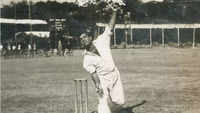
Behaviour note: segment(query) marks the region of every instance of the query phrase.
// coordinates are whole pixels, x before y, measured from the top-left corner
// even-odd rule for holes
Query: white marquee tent
[[[31,19],[10,19],[4,18],[0,18],[0,23],[11,24],[46,24],[48,23],[44,20],[37,20],[33,19],[35,20]]]

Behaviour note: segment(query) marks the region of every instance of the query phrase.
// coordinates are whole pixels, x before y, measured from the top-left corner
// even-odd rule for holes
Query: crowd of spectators
[[[72,39],[68,39],[70,40],[61,41],[59,40],[56,48],[51,48],[50,45],[52,45],[48,42],[50,41],[46,41],[46,43],[43,43],[42,47],[36,42],[31,43],[24,41],[25,42],[8,41],[0,44],[0,56],[6,59],[13,58],[31,58],[41,56],[45,56],[47,57],[55,55],[61,56],[65,56],[68,55],[72,56],[73,54],[72,49],[73,51],[73,44]]]

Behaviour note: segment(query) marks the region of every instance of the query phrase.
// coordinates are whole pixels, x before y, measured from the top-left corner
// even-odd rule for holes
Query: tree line
[[[131,21],[135,23],[190,23],[199,22],[200,20],[200,2],[180,3],[182,2],[172,3],[168,2],[158,3],[152,2],[145,4],[143,4],[136,0],[127,0],[126,2],[126,6],[122,7],[123,11],[119,16],[118,20],[116,21],[119,23],[123,23],[125,15],[129,12],[131,13]],[[30,3],[31,11],[31,18],[34,19],[40,19],[47,20],[51,18],[72,18],[81,24],[91,24],[97,22],[104,22],[108,21],[110,12],[104,10],[105,8],[105,4],[103,3],[96,5],[90,5],[86,7],[80,7],[76,4],[67,2],[61,3],[54,1],[46,1],[48,2],[44,2]],[[27,1],[23,1],[17,3],[13,2],[9,5],[6,5],[1,8],[1,17],[4,18],[8,18],[25,19],[29,18],[28,4]]]
[[[117,18],[117,23],[126,23],[127,20],[131,22],[128,23],[135,23],[139,24],[146,23],[153,23],[157,24],[162,23],[196,23],[200,22],[200,2],[180,3],[182,2],[165,2],[159,3],[151,2],[146,4],[142,4],[142,3],[136,0],[126,0],[126,6],[123,6]],[[71,28],[71,35],[76,35],[76,36],[80,35],[81,31],[81,27],[86,26],[93,25],[97,22],[108,22],[111,13],[109,10],[105,10],[106,8],[106,4],[102,3],[95,5],[89,5],[86,7],[81,7],[76,4],[67,2],[61,3],[54,1],[49,1],[45,2],[40,2],[34,3],[30,2],[30,10],[31,8],[30,14],[32,19],[40,19],[48,21],[49,19],[56,18],[66,18],[68,27]],[[13,1],[10,5],[6,5],[1,8],[1,18],[29,19],[29,3],[25,1],[15,3]],[[29,25],[6,25],[2,24],[1,37],[1,41],[4,40],[13,39],[16,32],[26,31],[30,30]],[[39,25],[33,25],[33,30],[49,31],[48,25],[44,28]],[[127,18],[127,15],[128,11],[131,17]],[[77,30],[78,27],[78,32]]]

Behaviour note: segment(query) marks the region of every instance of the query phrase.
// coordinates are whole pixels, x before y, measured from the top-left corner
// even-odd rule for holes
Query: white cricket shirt
[[[95,72],[99,75],[103,75],[107,74],[111,72],[115,69],[115,65],[112,56],[110,46],[111,33],[111,29],[108,27],[107,26],[103,34],[99,35],[97,39],[93,41],[93,43],[98,51],[100,55],[100,56],[97,55],[93,53],[86,51],[84,53],[83,66],[89,73],[93,73]]]

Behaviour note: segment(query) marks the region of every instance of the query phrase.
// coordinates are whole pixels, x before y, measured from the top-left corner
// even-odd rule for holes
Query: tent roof
[[[35,36],[37,36],[43,38],[49,38],[49,36],[50,32],[46,31],[29,31],[25,32],[19,32],[15,34],[18,35],[22,33],[25,33],[27,35],[31,35],[31,34]]]
[[[183,28],[200,28],[200,24],[198,23],[194,24],[126,24],[128,25],[122,24],[117,24],[116,23],[115,28],[122,29],[130,28],[145,29],[149,29],[153,28],[151,29],[155,28],[166,29]],[[108,24],[101,23],[96,23],[97,26],[102,27],[108,26],[106,25]]]
[[[0,18],[0,23],[14,24],[46,24],[48,23],[44,20],[39,20],[33,19],[35,20],[31,19],[10,19],[4,18]]]

